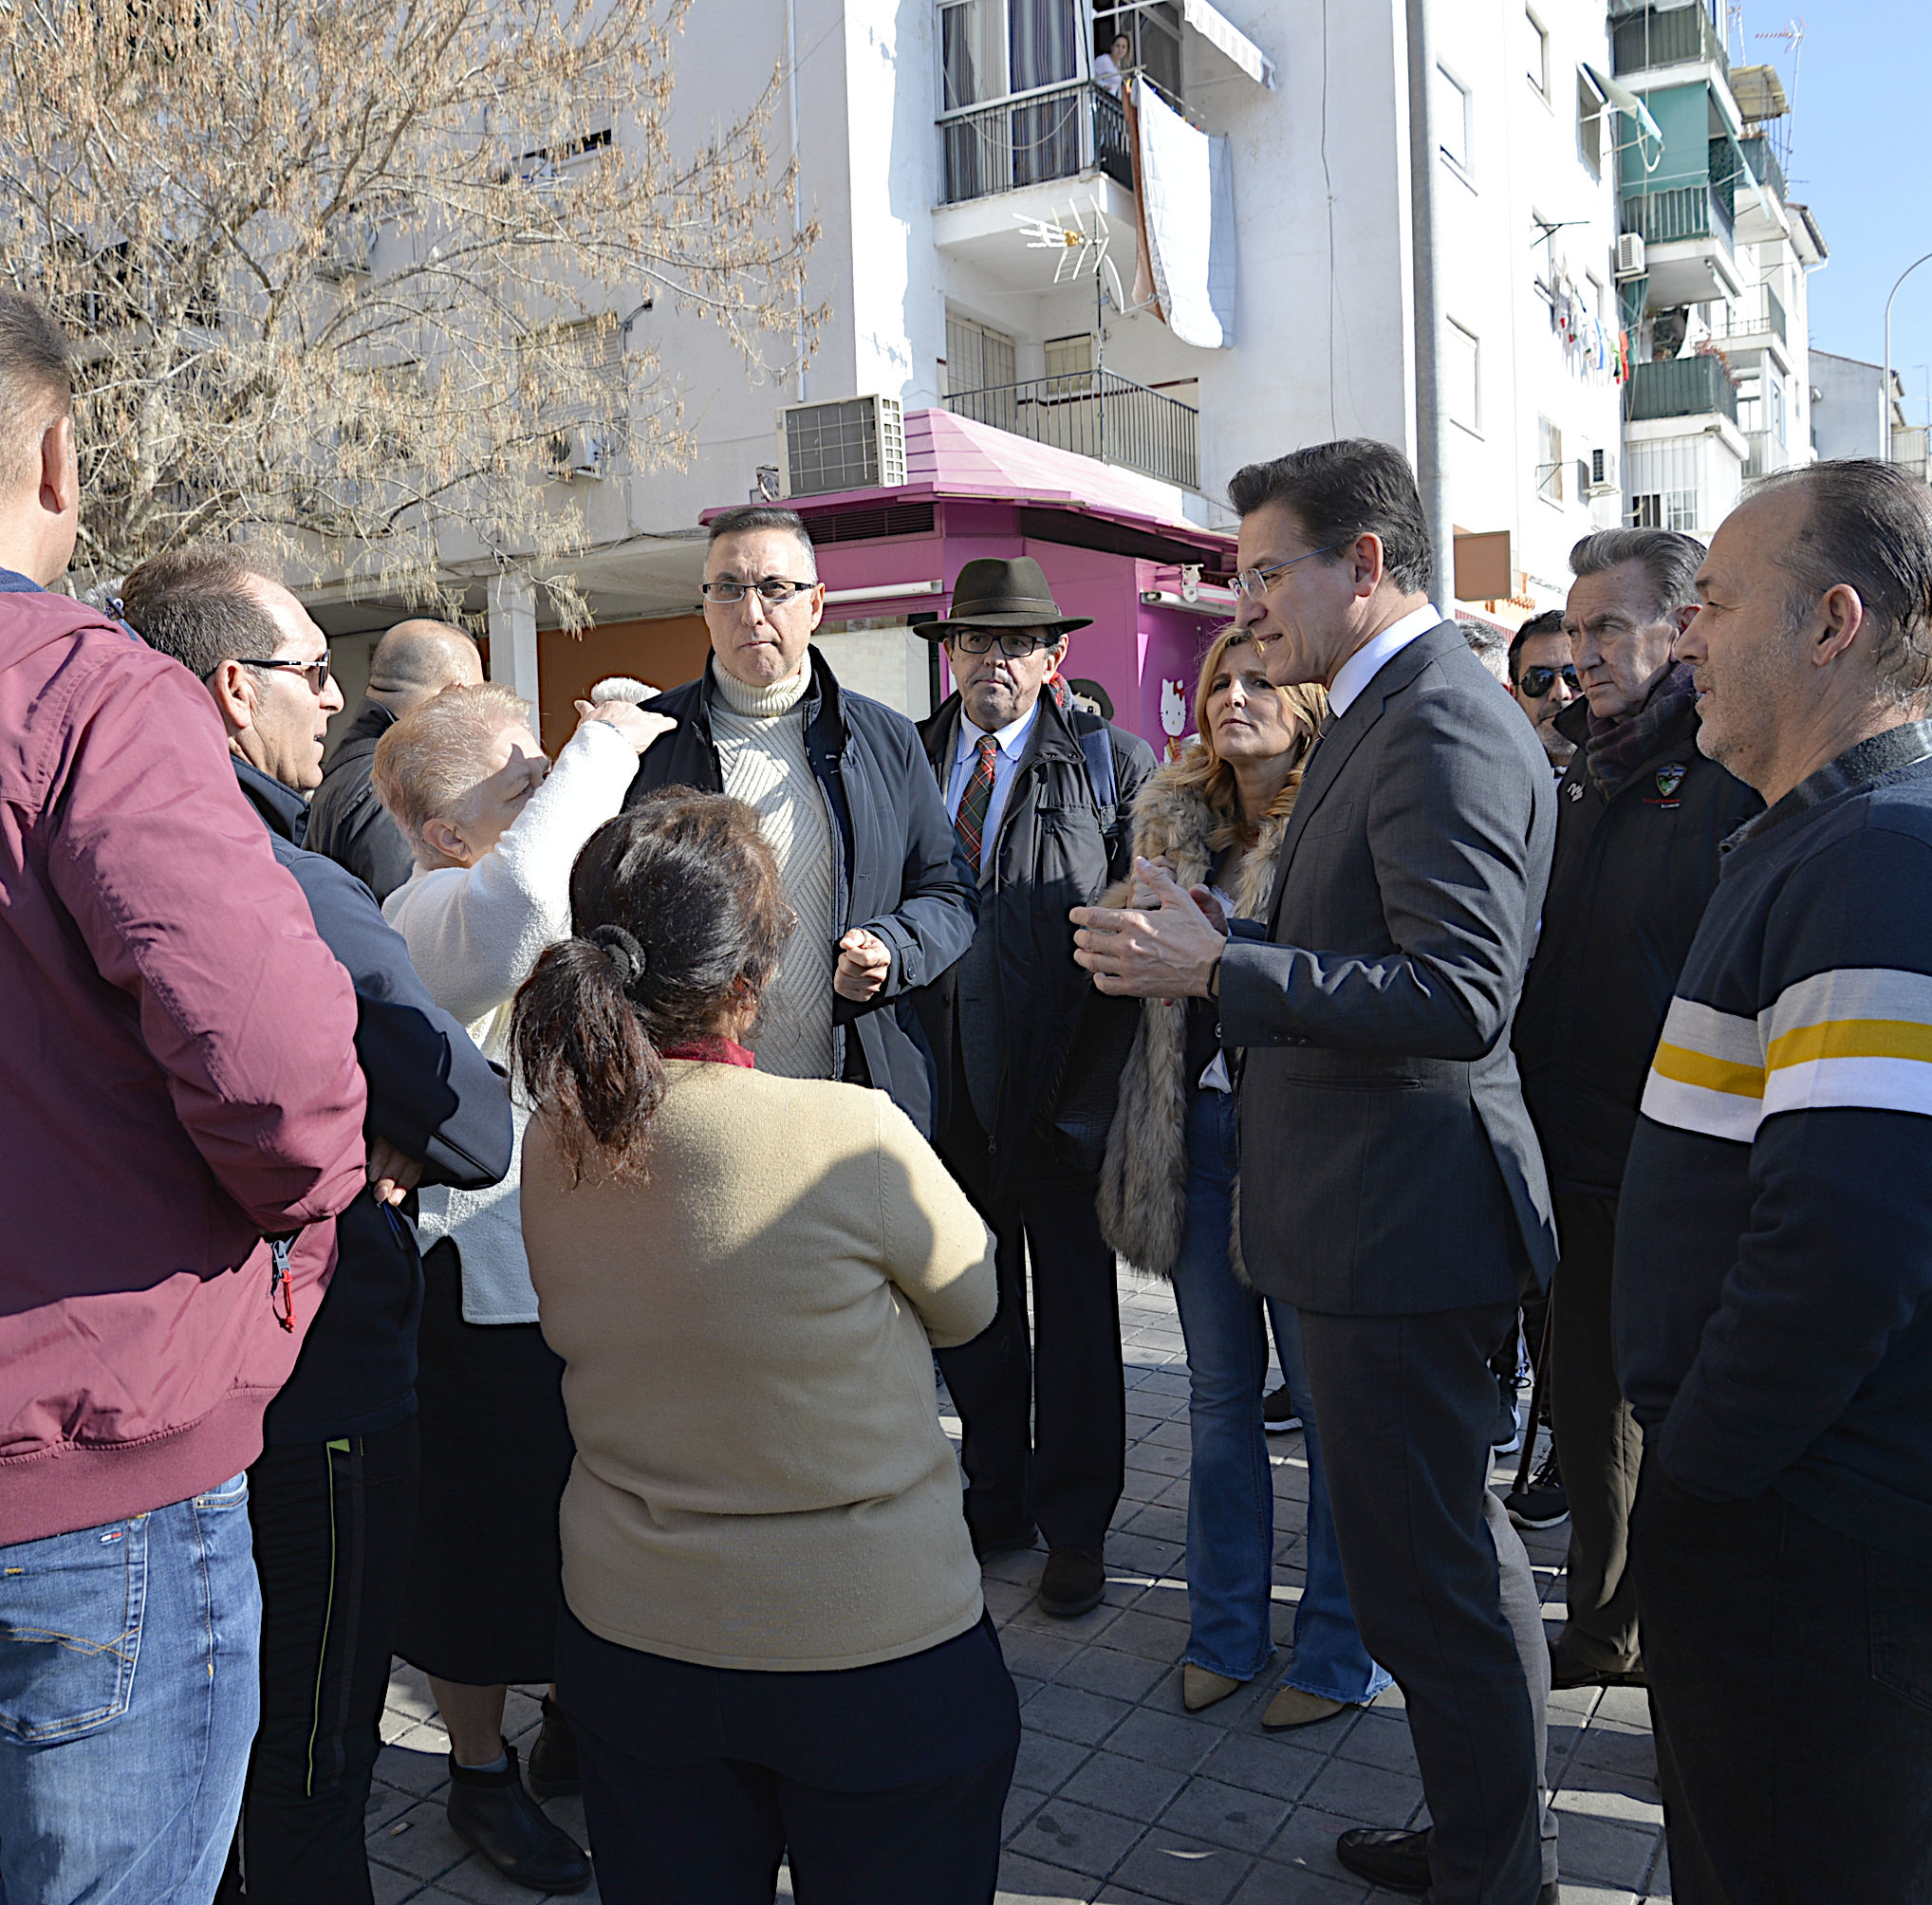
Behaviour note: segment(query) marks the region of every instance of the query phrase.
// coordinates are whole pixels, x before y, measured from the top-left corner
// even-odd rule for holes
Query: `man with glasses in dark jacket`
[[[1551,1390],[1554,1433],[1571,1521],[1567,1581],[1569,1620],[1551,1647],[1553,1687],[1642,1684],[1637,1609],[1628,1562],[1629,1519],[1643,1447],[1613,1367],[1610,1298],[1620,1188],[1646,1074],[1685,957],[1718,877],[1720,842],[1763,805],[1758,796],[1699,749],[1699,717],[1690,667],[1672,663],[1672,642],[1699,613],[1695,580],[1705,549],[1692,537],[1656,528],[1613,528],[1582,539],[1570,553],[1574,578],[1564,619],[1586,698],[1552,723],[1576,750],[1558,790],[1556,842],[1539,943],[1526,978],[1514,1038],[1527,1103],[1541,1140],[1554,1200],[1562,1256],[1551,1291]]]
[[[266,1412],[264,1453],[250,1470],[250,1512],[263,1599],[261,1723],[248,1773],[237,1852],[220,1896],[272,1905],[370,1905],[363,1831],[394,1635],[415,1530],[418,1470],[415,1387],[422,1276],[414,1234],[397,1209],[419,1181],[477,1189],[499,1181],[511,1163],[511,1120],[506,1088],[455,1019],[435,1006],[365,886],[327,858],[302,850],[307,794],[320,782],[325,724],[343,700],[329,675],[326,638],[291,594],[220,545],[151,558],[129,574],[122,592],[127,618],[150,646],[184,664],[203,684],[227,731],[233,776],[269,832],[275,857],[301,887],[320,934],[354,983],[357,1006],[356,1053],[368,1087],[368,1189],[337,1218],[338,1265],[288,1384]]]
[[[731,794],[754,807],[778,864],[785,898],[796,918],[749,1043],[762,1069],[783,1076],[838,1078],[885,1090],[929,1137],[933,1130],[934,1065],[913,996],[950,969],[972,942],[976,901],[910,720],[880,703],[842,689],[810,638],[824,615],[825,595],[805,521],[788,509],[752,507],[726,511],[711,522],[703,587],[712,655],[702,677],[655,698],[651,708],[678,723],[642,756],[625,804],[673,784]]]
[[[1532,722],[1559,779],[1574,754],[1576,744],[1557,728],[1557,717],[1583,694],[1562,612],[1552,609],[1527,620],[1510,641],[1507,653],[1508,686],[1511,694]]]
[[[975,1342],[938,1357],[963,1426],[967,1519],[980,1558],[1029,1547],[1043,1534],[1050,1550],[1038,1593],[1043,1612],[1070,1618],[1098,1603],[1105,1590],[1104,1540],[1124,1481],[1124,1396],[1113,1259],[1094,1214],[1098,1173],[1138,1007],[1102,998],[1074,961],[1068,908],[1094,901],[1127,867],[1132,800],[1156,765],[1147,743],[1064,701],[1056,676],[1071,632],[1087,621],[1061,615],[1036,561],[984,559],[966,564],[956,583],[951,615],[925,631],[944,642],[957,690],[920,729],[932,767],[980,897],[979,929],[954,975],[938,1038],[951,1083],[938,1148],[996,1235],[999,1308],[994,1323]],[[1029,1347],[1027,1269],[1031,1262],[1032,1341]]]

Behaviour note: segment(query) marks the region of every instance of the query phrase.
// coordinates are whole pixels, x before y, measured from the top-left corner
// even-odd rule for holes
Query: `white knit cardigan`
[[[619,812],[638,767],[637,749],[608,724],[588,721],[561,750],[551,771],[494,847],[470,867],[421,868],[383,904],[384,916],[405,939],[411,959],[435,1002],[461,1021],[486,1058],[507,1070],[511,1001],[543,951],[570,933],[568,888],[574,860],[591,834]],[[460,1255],[463,1318],[477,1325],[535,1322],[539,1312],[523,1248],[519,1191],[522,1143],[529,1108],[513,1084],[511,1093],[515,1153],[501,1183],[482,1192],[426,1187],[419,1194],[418,1230],[425,1248],[443,1236],[454,1240]]]

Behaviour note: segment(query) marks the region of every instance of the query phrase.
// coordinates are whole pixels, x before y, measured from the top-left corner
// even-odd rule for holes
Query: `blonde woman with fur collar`
[[[1131,1265],[1172,1281],[1188,1352],[1192,1454],[1186,1547],[1191,1631],[1183,1670],[1183,1703],[1197,1711],[1263,1673],[1272,1655],[1273,1489],[1261,1413],[1268,1352],[1260,1297],[1246,1281],[1237,1246],[1235,1104],[1213,1000],[1148,1000],[1124,1077],[1102,1180],[1098,1212],[1105,1237]],[[1269,910],[1278,853],[1326,699],[1318,687],[1273,687],[1249,635],[1228,629],[1208,649],[1195,695],[1196,740],[1148,781],[1136,803],[1136,854],[1164,863],[1183,886],[1210,888],[1230,918],[1263,918]],[[1293,1308],[1269,1303],[1287,1385],[1303,1416],[1310,1484],[1305,1583],[1295,1620],[1293,1666],[1261,1720],[1269,1731],[1313,1724],[1374,1698],[1390,1678],[1369,1656],[1353,1623],[1328,1507]],[[1129,904],[1125,884],[1102,904]]]

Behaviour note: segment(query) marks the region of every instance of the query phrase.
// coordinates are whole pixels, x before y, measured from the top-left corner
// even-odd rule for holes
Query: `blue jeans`
[[[1182,1246],[1173,1280],[1189,1363],[1191,1452],[1187,1555],[1191,1634],[1185,1660],[1237,1680],[1252,1680],[1265,1669],[1273,1651],[1271,1618],[1274,1499],[1260,1407],[1269,1359],[1260,1296],[1238,1283],[1230,1260],[1229,1238],[1237,1159],[1235,1100],[1228,1094],[1194,1090],[1188,1110],[1186,1211]],[[1369,1655],[1354,1624],[1333,1526],[1302,1354],[1299,1319],[1292,1306],[1268,1302],[1291,1395],[1302,1415],[1309,1480],[1305,1585],[1295,1618],[1292,1666],[1283,1684],[1350,1704],[1367,1702],[1392,1682]]]
[[[236,1821],[258,1710],[259,1597],[252,1556],[245,1474],[207,1493],[120,1522],[0,1548],[0,1905],[207,1905],[216,1890]]]

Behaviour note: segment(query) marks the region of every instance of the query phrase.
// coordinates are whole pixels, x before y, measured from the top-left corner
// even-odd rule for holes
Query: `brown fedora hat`
[[[1091,618],[1070,618],[1061,615],[1040,564],[1029,556],[1012,559],[981,558],[971,561],[961,568],[953,590],[951,613],[945,619],[921,625],[921,631],[929,639],[943,640],[956,627],[975,626],[999,629],[1044,627],[1056,636],[1090,625]]]

